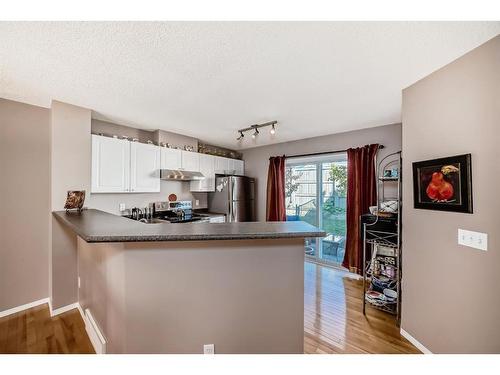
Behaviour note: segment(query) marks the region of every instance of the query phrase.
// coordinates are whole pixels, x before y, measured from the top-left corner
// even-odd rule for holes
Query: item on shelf
[[[392,170],[384,170],[383,177],[384,177],[388,178],[393,177],[392,174]]]
[[[385,265],[383,268],[382,274],[383,274],[388,277],[392,279],[396,276],[396,269],[394,266],[390,265]]]
[[[168,201],[173,202],[177,201],[177,197],[176,194],[172,194],[174,193],[170,194],[169,193],[168,200]]]
[[[381,203],[380,207],[382,212],[395,213],[399,212],[398,211],[399,202],[396,200],[386,200],[388,201],[381,202]]]
[[[397,168],[393,168],[392,170],[391,168],[391,177],[396,178],[400,177],[399,176],[399,170]]]
[[[395,302],[397,299],[398,295],[396,291],[395,290],[386,288],[386,289],[383,290],[383,293],[385,297],[386,301],[390,302],[391,301]]]
[[[382,262],[386,265],[395,265],[395,259],[393,257],[387,256],[382,256],[379,254],[377,255],[381,256],[377,259]]]
[[[396,280],[390,278],[382,275],[377,277],[372,277],[371,283],[373,288],[376,290],[382,291],[387,288],[392,289],[396,286]]]
[[[375,259],[372,264],[372,272],[374,276],[379,276],[381,274],[381,270],[380,263]]]
[[[377,255],[384,256],[395,256],[395,251],[394,247],[386,246],[376,244],[378,245],[375,245]]]
[[[371,206],[370,205],[369,210],[372,215],[376,215],[377,213],[377,206]]]

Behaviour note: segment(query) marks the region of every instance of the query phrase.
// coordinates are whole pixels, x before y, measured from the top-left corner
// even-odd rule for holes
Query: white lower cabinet
[[[160,164],[160,151],[159,147],[151,144],[146,144],[135,142],[130,143],[131,150],[130,157],[131,174],[130,172],[130,192],[160,192],[160,178],[159,174]]]
[[[158,146],[96,135],[92,135],[92,172],[91,193],[98,193],[154,192],[160,192],[160,178],[159,174],[160,162],[160,151]]]
[[[196,192],[206,192],[215,191],[215,157],[211,155],[205,154],[199,154],[199,170],[205,178],[201,180],[197,180],[191,181],[190,186],[191,191]]]

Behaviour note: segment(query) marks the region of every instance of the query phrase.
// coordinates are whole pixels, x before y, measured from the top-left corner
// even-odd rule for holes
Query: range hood
[[[194,171],[181,170],[165,169],[160,169],[160,177],[162,180],[185,181],[202,180],[206,177],[202,173]]]

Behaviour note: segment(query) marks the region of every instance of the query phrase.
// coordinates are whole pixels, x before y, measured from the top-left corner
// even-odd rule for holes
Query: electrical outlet
[[[215,354],[214,344],[205,344],[203,347],[203,353],[206,354]]]
[[[460,229],[458,229],[458,244],[482,250],[487,251],[487,234],[485,233],[471,231]]]
[[[81,280],[79,276],[78,278],[78,288],[82,287],[81,286]]]
[[[199,206],[199,201],[197,198],[195,201],[195,206]]]
[[[125,210],[126,208],[126,207],[125,203],[120,203],[119,206],[119,211],[121,212]]]

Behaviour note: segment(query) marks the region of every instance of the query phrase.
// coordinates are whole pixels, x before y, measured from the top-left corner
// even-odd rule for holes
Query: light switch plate
[[[119,211],[121,212],[125,210],[126,208],[126,207],[125,203],[120,203],[119,206]]]
[[[458,244],[474,248],[481,250],[487,251],[487,234],[485,233],[471,231],[460,229],[458,229]]]

